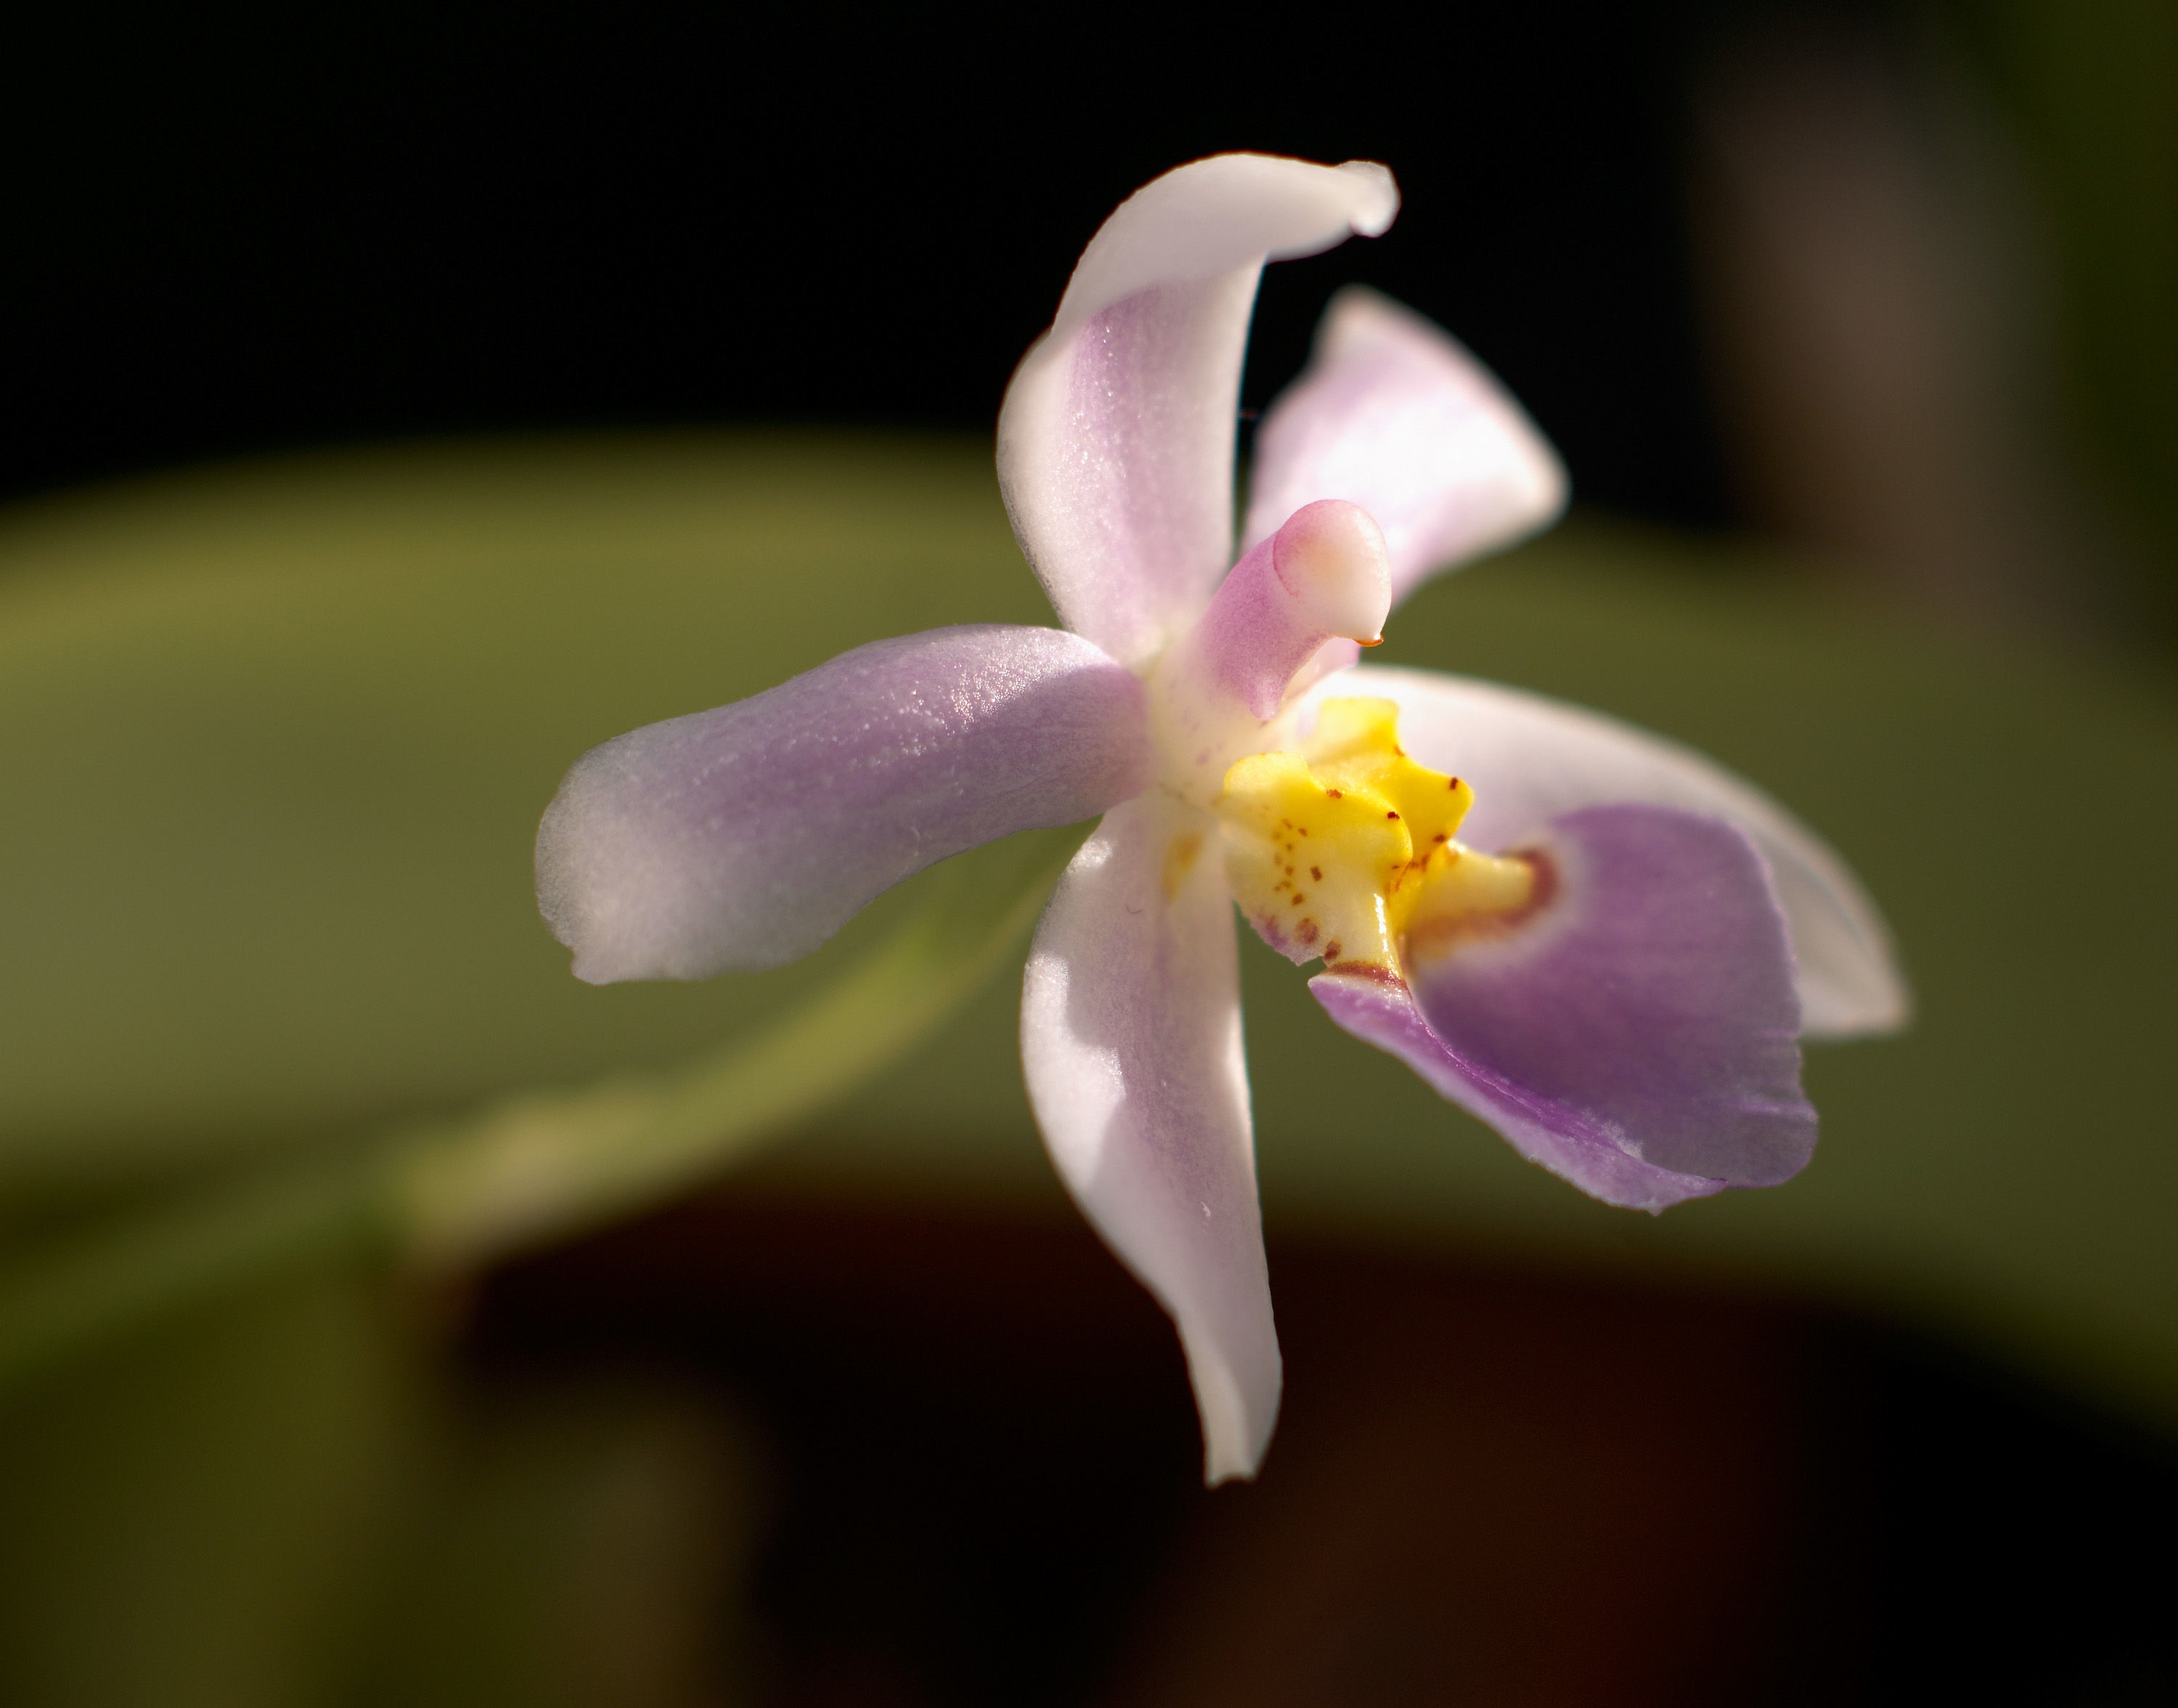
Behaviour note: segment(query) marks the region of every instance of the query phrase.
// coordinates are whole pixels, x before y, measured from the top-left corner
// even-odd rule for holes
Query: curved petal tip
[[[1354,235],[1380,236],[1397,217],[1401,199],[1391,171],[1377,161],[1351,161],[1333,167],[1293,157],[1232,151],[1174,167],[1134,193],[1100,226],[1078,261],[1050,331],[1053,343],[1119,300],[1153,286],[1169,285],[1321,253]]]
[[[1354,234],[1373,238],[1382,234],[1396,219],[1401,200],[1393,175],[1388,167],[1378,162],[1356,160],[1343,162],[1336,169],[1354,178],[1365,188],[1362,194],[1357,198],[1350,220]]]

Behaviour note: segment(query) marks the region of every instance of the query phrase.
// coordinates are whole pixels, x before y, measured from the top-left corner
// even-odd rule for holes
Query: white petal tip
[[[577,952],[569,971],[577,980],[595,987],[601,987],[639,977],[639,974],[626,973],[606,970],[599,966],[594,958],[587,957]]]
[[[1211,1488],[1232,1481],[1253,1481],[1267,1453],[1276,1420],[1282,1385],[1280,1361],[1273,1345],[1257,1378],[1258,1393],[1248,1394],[1234,1369],[1209,1343],[1206,1336],[1181,1325],[1180,1333],[1204,1438],[1204,1481]]]
[[[1803,976],[1802,1037],[1818,1042],[1838,1042],[1893,1035],[1909,1028],[1914,1018],[1911,995],[1894,967],[1885,966],[1880,971],[1888,976],[1879,981],[1871,977],[1860,989],[1847,989],[1840,983]]]
[[[1381,236],[1395,221],[1402,202],[1393,175],[1387,167],[1378,162],[1356,160],[1343,162],[1336,169],[1354,178],[1362,189],[1349,219],[1354,233],[1368,238]]]
[[[1520,517],[1518,527],[1521,534],[1540,532],[1561,518],[1571,498],[1568,472],[1553,448],[1524,418],[1520,424],[1528,430],[1521,437],[1521,456],[1517,465],[1515,508]]]
[[[572,976],[592,986],[648,980],[697,980],[725,972],[782,966],[823,940],[797,942],[758,932],[723,930],[703,865],[648,805],[640,768],[627,764],[628,754],[642,752],[641,731],[594,750],[576,763],[544,816],[536,841],[535,871],[539,908],[553,935],[572,953]]]
[[[1260,153],[1234,152],[1206,157],[1175,168],[1134,193],[1099,228],[1077,264],[1049,336],[1056,344],[1111,304],[1150,286],[1214,276],[1237,269],[1320,254],[1355,234],[1374,238],[1387,229],[1399,211],[1399,193],[1389,169],[1374,161],[1349,161],[1337,167]]]

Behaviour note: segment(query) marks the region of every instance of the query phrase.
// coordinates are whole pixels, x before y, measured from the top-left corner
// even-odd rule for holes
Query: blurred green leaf
[[[465,1267],[649,1206],[714,1175],[759,1141],[806,1120],[933,1032],[1020,946],[1080,833],[1065,829],[1020,835],[950,862],[920,889],[923,905],[878,948],[783,1014],[673,1072],[621,1074],[583,1087],[513,1093],[465,1118],[395,1130],[333,1154],[282,1159],[20,1244],[0,1265],[0,1386],[95,1339],[283,1262],[329,1252],[380,1253],[408,1266]]]
[[[633,1076],[629,1111],[683,1109],[671,1065],[748,1039],[864,965],[950,882],[944,868],[896,893],[803,967],[693,987],[582,988],[534,917],[528,859],[536,816],[575,754],[626,726],[754,692],[862,639],[950,621],[1040,619],[980,446],[697,435],[659,440],[448,447],[216,472],[24,510],[0,528],[0,921],[11,955],[0,989],[0,1175],[22,1229],[117,1246],[41,1245],[46,1282],[9,1296],[112,1323],[142,1305],[161,1249],[232,1276],[240,1247],[358,1238],[348,1215],[457,1256],[547,1234],[698,1172],[663,1114],[655,1152],[560,1147],[520,1091]],[[1247,950],[1248,1025],[1267,1213],[1277,1225],[1352,1239],[1495,1244],[1570,1261],[1726,1274],[1889,1311],[1967,1338],[2170,1425],[2178,1413],[2178,1155],[2159,1070],[2178,1010],[2178,897],[2164,869],[2178,834],[2178,698],[2170,682],[2090,660],[1986,654],[1853,612],[1731,548],[1582,524],[1426,590],[1393,619],[1387,659],[1515,681],[1617,713],[1710,750],[1794,805],[1856,862],[1896,924],[1923,1009],[1906,1038],[1816,1051],[1809,1070],[1825,1134],[1813,1168],[1788,1187],[1701,1202],[1652,1222],[1583,1201],[1323,1020],[1291,969]],[[994,979],[924,1047],[803,1126],[797,1141],[746,1163],[742,1188],[992,1194],[1064,1213],[1019,1084],[1015,992]],[[609,1092],[568,1131],[626,1132]],[[514,1191],[531,1132],[550,1191]],[[512,1097],[475,1127],[430,1124]]]
[[[586,747],[633,725],[746,696],[865,639],[955,621],[1049,621],[998,504],[987,447],[964,442],[697,435],[669,439],[428,447],[180,477],[20,508],[0,524],[0,933],[8,956],[0,989],[0,1204],[460,1104],[509,1087],[673,1064],[829,983],[917,904],[898,895],[802,966],[698,984],[583,988],[536,917],[530,868],[535,824],[565,769]]]
[[[391,1220],[403,1257],[429,1263],[468,1264],[590,1226],[687,1190],[758,1140],[808,1118],[929,1036],[1022,944],[1081,833],[1079,829],[1021,835],[948,862],[931,881],[937,892],[884,944],[779,1021],[753,1028],[731,1045],[670,1075],[613,1079],[582,1092],[521,1093],[469,1120],[393,1139],[389,1147]]]

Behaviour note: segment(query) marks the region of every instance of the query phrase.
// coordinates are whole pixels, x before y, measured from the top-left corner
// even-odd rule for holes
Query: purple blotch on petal
[[[1405,984],[1389,977],[1327,972],[1311,979],[1309,988],[1336,1023],[1351,1034],[1404,1060],[1432,1088],[1498,1131],[1523,1155],[1606,1203],[1652,1211],[1723,1190],[1726,1181],[1663,1169],[1624,1152],[1606,1134],[1569,1111],[1483,1070],[1452,1049],[1430,1029]]]
[[[1760,851],[1787,920],[1805,1037],[1846,1037],[1895,1030],[1908,1015],[1910,999],[1883,917],[1842,859],[1805,824],[1754,786],[1688,747],[1598,713],[1500,685],[1428,671],[1365,665],[1316,694],[1381,696],[1398,703],[1400,742],[1420,763],[1469,780],[1476,799],[1461,833],[1475,847],[1499,849],[1554,817],[1590,807],[1641,802],[1724,818],[1747,833]]]
[[[1670,808],[1632,804],[1591,807],[1553,820],[1532,844],[1546,891],[1535,911],[1509,928],[1409,944],[1410,998],[1395,984],[1372,996],[1333,974],[1313,982],[1319,998],[1343,1025],[1409,1060],[1436,1087],[1502,1131],[1524,1152],[1607,1202],[1652,1209],[1723,1187],[1775,1185],[1804,1167],[1814,1146],[1817,1118],[1801,1091],[1798,1007],[1783,920],[1759,855],[1744,835],[1724,821]]]

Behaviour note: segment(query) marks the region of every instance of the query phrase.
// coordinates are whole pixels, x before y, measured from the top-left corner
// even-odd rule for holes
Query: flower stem
[[[990,857],[939,868],[925,905],[871,952],[785,1017],[675,1070],[610,1077],[577,1088],[512,1094],[459,1120],[391,1128],[337,1158],[272,1165],[20,1249],[0,1266],[0,1390],[57,1358],[304,1256],[343,1253],[424,1269],[463,1268],[591,1228],[668,1199],[787,1131],[911,1048],[957,1010],[1021,943],[1079,835],[1053,831],[1013,839],[1003,874],[989,870]]]

